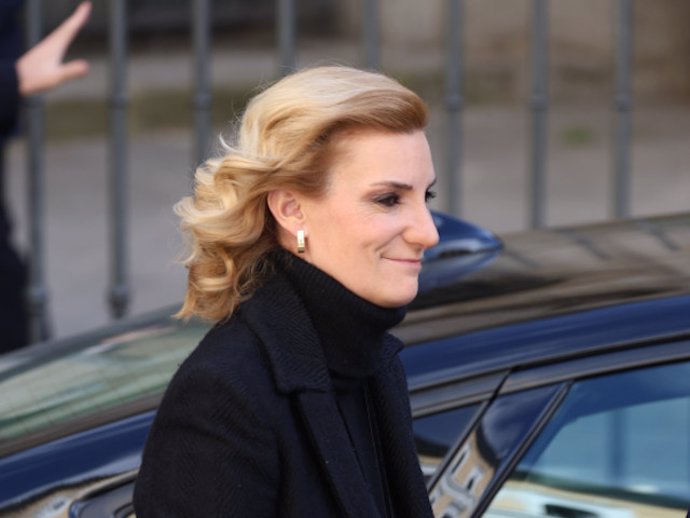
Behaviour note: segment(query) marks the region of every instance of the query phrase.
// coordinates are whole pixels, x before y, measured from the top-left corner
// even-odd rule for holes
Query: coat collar
[[[280,275],[274,275],[241,306],[239,314],[256,334],[266,354],[277,391],[295,396],[298,408],[312,443],[344,516],[352,518],[379,518],[378,510],[368,489],[349,439],[332,391],[331,379],[317,334],[302,303],[289,282]],[[413,439],[408,425],[410,417],[407,395],[399,390],[406,384],[398,361],[386,361],[383,368],[374,375],[371,389],[380,429],[387,437],[382,441],[393,495],[422,495],[422,500],[429,504],[421,477],[410,476],[419,472]],[[383,353],[392,360],[402,347],[400,341],[387,334]],[[427,514],[398,509],[396,516],[408,516],[417,518]]]
[[[404,374],[399,362],[393,362],[375,374],[371,383],[371,395],[379,428],[384,436],[381,441],[389,485],[395,508],[394,515],[399,518],[432,518],[431,508],[419,465],[412,431],[409,425],[411,418]],[[297,395],[299,409],[332,488],[344,516],[351,518],[381,518],[376,505],[369,491],[346,433],[346,428],[333,397],[330,393],[305,391]]]
[[[301,300],[288,280],[281,275],[276,274],[257,290],[252,297],[240,306],[240,314],[258,336],[266,352],[277,389],[286,394],[308,390],[320,392],[328,392],[332,391],[331,380],[326,361],[317,333]],[[387,334],[382,352],[384,363],[394,357],[402,348],[402,344],[394,337]]]
[[[241,308],[241,315],[258,336],[267,356],[277,390],[283,393],[296,395],[298,408],[305,425],[311,443],[315,449],[340,508],[345,516],[353,518],[377,518],[375,503],[368,490],[333,395],[330,377],[318,338],[304,307],[289,282],[276,274],[252,296]]]

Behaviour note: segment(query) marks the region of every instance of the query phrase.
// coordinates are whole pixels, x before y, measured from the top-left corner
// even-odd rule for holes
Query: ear
[[[268,207],[278,225],[280,235],[284,237],[286,233],[290,235],[291,239],[295,237],[298,230],[303,228],[305,218],[298,198],[293,191],[279,189],[272,191],[268,194],[267,201]]]

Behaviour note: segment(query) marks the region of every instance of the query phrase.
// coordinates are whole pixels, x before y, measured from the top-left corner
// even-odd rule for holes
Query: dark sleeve
[[[276,438],[265,401],[258,401],[255,385],[257,380],[256,366],[248,361],[241,372],[226,372],[223,366],[182,368],[171,384],[160,407],[146,445],[134,496],[135,511],[138,518],[166,517],[214,517],[237,516],[268,517],[277,516],[277,503],[279,464]]]
[[[10,136],[16,126],[20,100],[18,88],[18,80],[14,60],[6,59],[0,59],[0,141]]]

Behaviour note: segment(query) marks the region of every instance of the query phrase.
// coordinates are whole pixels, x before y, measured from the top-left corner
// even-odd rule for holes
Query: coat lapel
[[[381,441],[387,472],[388,481],[392,495],[405,495],[405,508],[396,507],[395,516],[401,518],[431,518],[432,514],[427,493],[416,452],[412,428],[407,424],[412,422],[405,374],[400,360],[396,357],[387,362],[385,367],[376,373],[371,385],[372,398],[376,411],[377,421],[381,436],[386,438]],[[388,349],[395,349],[395,343],[399,340],[388,334]]]
[[[346,434],[346,428],[338,411],[336,402],[331,394],[311,392],[303,392],[298,395],[299,407],[310,435],[311,440],[317,451],[318,455],[344,516],[355,518],[379,518],[374,500],[366,484],[354,451]]]
[[[264,349],[273,374],[275,384],[278,391],[296,398],[298,408],[318,458],[341,510],[347,518],[379,518],[376,506],[366,483],[335,400],[325,359],[315,331],[304,307],[288,282],[279,276],[275,276],[255,292],[252,298],[243,305],[240,314],[257,335]]]

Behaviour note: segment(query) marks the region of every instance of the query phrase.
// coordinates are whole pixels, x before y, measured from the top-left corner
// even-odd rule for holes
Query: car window
[[[501,396],[490,405],[479,422],[474,425],[466,440],[443,463],[443,471],[436,477],[430,490],[430,499],[435,517],[442,518],[465,518],[470,516],[495,477],[505,469],[505,465],[524,441],[534,424],[553,402],[561,389],[559,385],[552,385]]]
[[[456,442],[466,429],[475,413],[479,408],[479,404],[474,404],[417,418],[413,422],[413,428],[416,446],[423,474],[427,478],[433,474],[452,445]]]
[[[631,371],[575,383],[560,408],[512,473],[483,516],[492,518],[501,516],[542,517],[660,518],[683,516],[690,503],[690,362]]]

